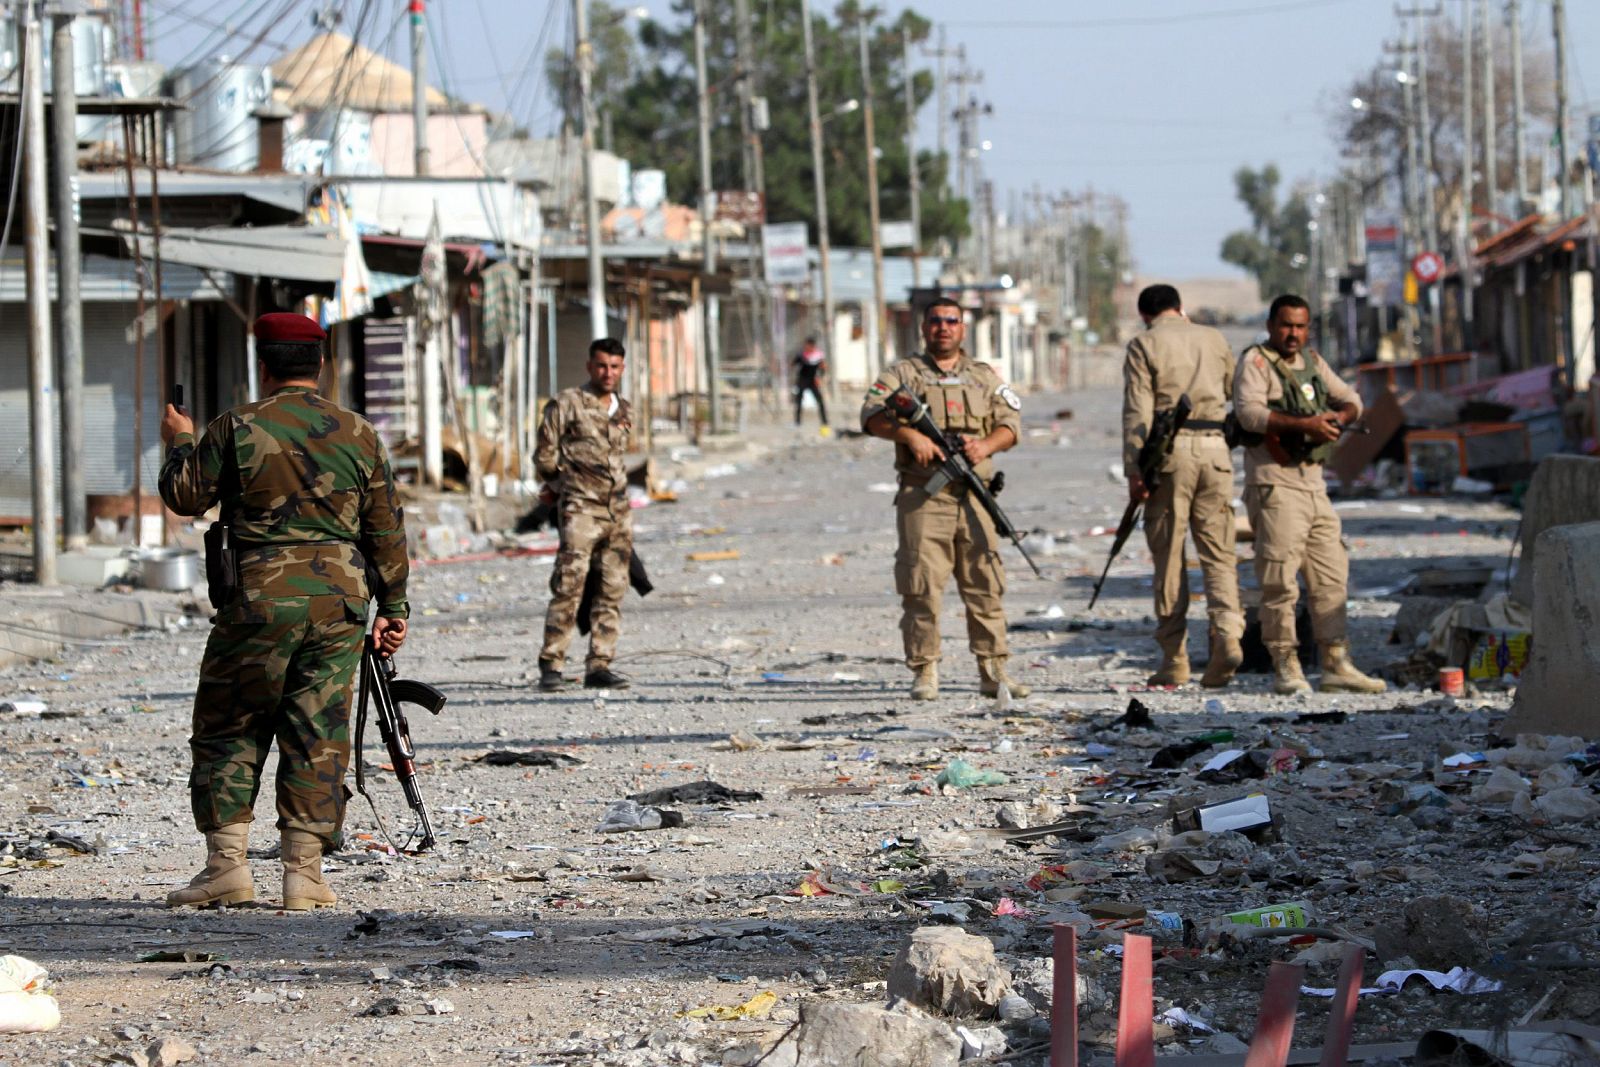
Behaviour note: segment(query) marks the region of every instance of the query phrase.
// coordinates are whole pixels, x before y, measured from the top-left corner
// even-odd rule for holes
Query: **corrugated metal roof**
[[[285,211],[298,218],[304,217],[312,185],[312,178],[296,175],[258,175],[208,174],[162,170],[159,175],[159,187],[163,199],[174,197],[238,197],[251,199]],[[79,176],[80,197],[84,200],[126,200],[128,193],[127,175],[121,171],[84,171]],[[134,175],[140,198],[150,197],[151,182],[148,170],[137,170]]]
[[[346,241],[330,228],[300,226],[162,228],[161,249],[164,262],[256,277],[319,282],[337,282],[342,279]],[[146,255],[153,249],[147,229],[139,237]],[[132,252],[133,234],[122,235]]]
[[[138,292],[133,261],[87,254],[83,260],[82,283],[83,302],[133,302]],[[168,300],[219,301],[221,297],[200,271],[192,267],[164,262],[162,275],[163,293]],[[26,300],[24,264],[20,255],[13,255],[0,262],[0,304],[21,304]],[[147,261],[145,291],[147,299],[154,299],[155,289],[153,270]],[[56,300],[56,278],[52,263],[49,282],[50,298]],[[232,286],[231,276],[219,276],[218,281],[225,286]]]

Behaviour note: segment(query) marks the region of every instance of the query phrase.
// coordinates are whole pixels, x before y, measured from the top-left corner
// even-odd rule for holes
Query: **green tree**
[[[612,126],[624,89],[636,79],[641,71],[638,44],[628,25],[626,9],[617,8],[602,0],[591,0],[588,8],[591,44],[595,54],[595,65],[591,82],[591,92],[602,132],[600,146],[610,148],[604,132]],[[558,100],[563,122],[574,131],[582,128],[577,73],[571,48],[550,48],[545,55],[545,76],[553,95]]]
[[[1260,296],[1265,300],[1285,292],[1298,292],[1304,288],[1310,247],[1312,214],[1305,189],[1292,188],[1280,204],[1277,191],[1282,177],[1274,164],[1268,164],[1258,171],[1242,166],[1234,175],[1236,195],[1251,216],[1252,228],[1229,234],[1222,242],[1221,259],[1247,271],[1257,279]]]
[[[1118,311],[1115,298],[1118,285],[1128,265],[1123,259],[1120,242],[1100,226],[1091,222],[1078,229],[1074,235],[1082,265],[1081,281],[1085,288],[1082,298],[1083,313],[1088,320],[1090,330],[1098,334],[1104,342],[1117,342]]]
[[[679,202],[696,203],[699,181],[691,0],[676,0],[672,24],[651,22],[639,29],[639,68],[615,98],[614,117],[615,151],[636,166],[665,170],[670,197]],[[767,98],[771,127],[762,135],[768,218],[773,221],[814,220],[815,209],[802,28],[797,4],[752,5],[755,92]],[[908,9],[888,23],[869,22],[869,53],[873,79],[881,211],[884,220],[910,217],[902,31],[909,31],[914,43],[927,39],[932,24]],[[707,62],[712,101],[712,185],[719,190],[743,189],[734,0],[708,0]],[[830,237],[837,244],[863,246],[870,243],[863,116],[859,110],[827,119],[825,137]],[[847,100],[863,98],[856,26],[864,11],[857,3],[841,3],[835,20],[813,13],[821,110],[828,116]],[[922,187],[922,235],[925,243],[964,236],[969,230],[966,201],[941,195],[949,160],[937,153],[918,152]],[[927,71],[913,73],[912,89],[919,106],[933,94],[933,79]]]

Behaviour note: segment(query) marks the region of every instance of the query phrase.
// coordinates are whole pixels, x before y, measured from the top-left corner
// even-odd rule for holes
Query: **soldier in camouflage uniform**
[[[625,689],[630,681],[610,669],[619,633],[620,605],[627,588],[632,544],[632,528],[624,459],[631,431],[631,406],[617,394],[625,362],[625,347],[616,339],[604,338],[592,342],[587,366],[590,382],[561,392],[545,407],[537,437],[535,463],[546,494],[559,501],[560,549],[553,571],[540,660],[540,688],[545,691],[561,690],[566,684],[562,671],[588,574],[598,556],[599,586],[592,603],[590,644],[583,685],[590,688]]]
[[[247,835],[263,767],[274,738],[278,742],[277,797],[285,909],[308,910],[336,902],[321,873],[322,852],[339,847],[347,794],[353,676],[361,655],[370,598],[379,602],[372,638],[385,656],[397,649],[406,636],[408,563],[402,515],[383,443],[368,420],[317,395],[325,334],[313,320],[298,315],[269,313],[255,323],[264,399],[230,410],[211,422],[197,446],[191,419],[169,404],[160,429],[170,450],[160,474],[161,497],[177,514],[198,515],[219,504],[238,550],[239,589],[220,606],[205,650],[193,712],[191,798],[196,827],[207,836],[208,863],[189,885],[168,893],[168,906],[232,905],[254,899],[247,859]],[[369,565],[382,587],[368,590]]]
[[[1017,445],[1020,433],[1020,399],[988,364],[973,361],[963,350],[964,324],[960,304],[942,297],[925,309],[922,325],[925,353],[894,363],[870,387],[860,415],[864,431],[895,442],[895,467],[900,482],[896,499],[898,546],[894,569],[896,591],[903,601],[901,626],[907,665],[914,674],[910,697],[915,700],[938,699],[941,646],[939,616],[944,589],[953,575],[966,610],[968,643],[978,662],[981,695],[997,697],[1003,685],[1011,697],[1029,696],[1030,688],[1006,676],[1008,649],[1003,604],[1005,576],[999,551],[1000,539],[987,512],[969,497],[965,486],[950,482],[930,496],[925,487],[946,455],[932,440],[898,421],[885,405],[886,396],[903,387],[928,405],[932,419],[945,433],[959,435],[965,455],[986,482],[995,476],[989,457]]]

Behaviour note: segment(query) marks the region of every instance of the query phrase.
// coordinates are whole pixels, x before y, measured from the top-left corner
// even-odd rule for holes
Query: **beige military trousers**
[[[913,670],[941,659],[939,613],[945,587],[953,574],[966,611],[969,648],[980,659],[1007,656],[1008,648],[1002,601],[1006,578],[999,554],[999,538],[987,513],[964,492],[948,486],[930,498],[920,486],[902,485],[896,498],[898,545],[894,569],[896,590],[903,600],[901,625],[907,666]]]
[[[1221,434],[1180,433],[1175,441],[1173,451],[1163,467],[1162,481],[1146,505],[1144,530],[1154,565],[1154,608],[1158,623],[1155,640],[1165,649],[1175,653],[1183,648],[1190,597],[1186,572],[1186,534],[1192,537],[1201,566],[1211,629],[1233,639],[1243,637],[1244,623],[1238,590],[1232,459]]]
[[[1263,641],[1268,648],[1296,647],[1295,614],[1299,595],[1298,574],[1305,577],[1314,635],[1319,642],[1344,641],[1347,635],[1347,598],[1348,558],[1341,540],[1341,524],[1324,489],[1300,489],[1286,486],[1260,485],[1246,488],[1244,498],[1255,537],[1255,566],[1262,593],[1260,612]]]

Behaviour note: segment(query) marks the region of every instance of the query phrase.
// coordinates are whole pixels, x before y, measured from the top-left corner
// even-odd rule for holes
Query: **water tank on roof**
[[[649,212],[659,207],[666,201],[666,176],[664,171],[653,169],[641,169],[632,174],[632,204]]]
[[[271,75],[265,67],[239,64],[226,57],[216,57],[181,72],[174,77],[173,94],[189,108],[176,113],[173,121],[177,159],[180,164],[241,173],[253,170],[259,165],[259,124],[254,113],[269,100],[272,88]]]

